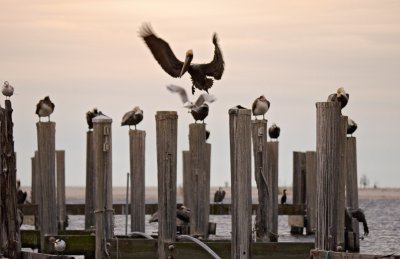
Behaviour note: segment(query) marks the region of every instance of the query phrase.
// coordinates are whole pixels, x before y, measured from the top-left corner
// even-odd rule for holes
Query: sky
[[[162,110],[178,111],[178,185],[182,184],[182,151],[188,149],[188,125],[194,121],[183,107],[178,97],[168,92],[164,86],[173,83],[191,89],[189,74],[175,80],[162,70],[138,34],[142,22],[150,22],[156,34],[168,42],[178,58],[183,60],[186,50],[193,49],[193,63],[208,63],[213,56],[212,34],[217,31],[225,62],[225,71],[220,81],[215,81],[210,92],[219,99],[210,105],[210,113],[206,122],[211,134],[209,141],[212,145],[211,174],[211,186],[219,186],[230,180],[228,109],[239,104],[250,108],[254,99],[263,93],[272,105],[266,116],[269,126],[274,122],[281,127],[279,154],[279,185],[292,184],[293,151],[308,151],[316,149],[316,102],[323,101],[340,86],[350,94],[350,101],[342,111],[360,126],[354,135],[357,139],[358,175],[366,175],[371,183],[383,187],[400,187],[399,161],[400,141],[396,136],[400,131],[400,113],[398,97],[400,93],[400,2],[396,0],[296,1],[191,1],[185,0],[149,1],[56,1],[52,0],[22,1],[0,0],[0,83],[8,81],[17,89],[12,97],[15,147],[17,154],[17,175],[24,186],[31,185],[31,158],[37,147],[35,123],[39,120],[35,114],[36,103],[48,94],[57,107],[51,117],[56,124],[56,148],[66,152],[66,186],[85,186],[86,130],[85,113],[95,107],[113,119],[113,186],[124,186],[129,168],[128,128],[119,126],[123,114],[135,106],[140,106],[144,111],[144,121],[137,127],[146,131],[146,186],[157,186],[155,138],[155,112]]]

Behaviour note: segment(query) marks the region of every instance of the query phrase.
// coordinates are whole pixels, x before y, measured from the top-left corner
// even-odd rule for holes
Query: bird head
[[[283,194],[286,194],[286,189],[283,189]]]
[[[276,128],[277,127],[276,123],[273,123],[271,127],[272,128]]]
[[[186,53],[185,58],[185,60],[180,73],[179,77],[181,77],[188,69],[190,65],[193,58],[193,52],[190,48]]]
[[[9,86],[9,82],[7,81],[4,82],[4,87],[8,87]]]
[[[49,101],[50,100],[49,96],[46,96],[44,99],[44,100]]]
[[[337,89],[337,96],[343,95],[341,96],[346,95],[346,93],[343,87],[341,87]]]
[[[135,114],[139,114],[144,112],[139,108],[141,107],[137,106],[136,107],[135,106],[133,110]]]
[[[266,102],[267,100],[264,95],[261,95],[258,99],[261,101]]]

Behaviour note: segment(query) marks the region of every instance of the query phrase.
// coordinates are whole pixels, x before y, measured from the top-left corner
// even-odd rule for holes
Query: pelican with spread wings
[[[219,49],[217,34],[214,33],[212,41],[215,47],[213,60],[209,63],[201,64],[192,64],[191,62],[193,58],[193,52],[190,48],[186,53],[185,60],[184,62],[178,60],[167,42],[156,36],[149,23],[144,23],[140,29],[139,33],[151,51],[153,55],[165,72],[174,78],[181,77],[187,72],[191,75],[192,83],[192,94],[194,94],[196,88],[207,92],[213,86],[213,79],[220,80],[224,71],[224,62],[221,50]]]

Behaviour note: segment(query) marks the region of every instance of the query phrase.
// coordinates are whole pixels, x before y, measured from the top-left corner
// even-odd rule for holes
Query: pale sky
[[[194,1],[53,1],[0,1],[0,84],[7,80],[15,87],[16,93],[12,98],[18,176],[24,186],[31,183],[31,158],[37,147],[35,104],[47,94],[57,105],[51,119],[56,122],[56,148],[66,150],[66,185],[85,185],[86,122],[84,113],[96,106],[113,119],[113,186],[123,186],[126,182],[126,173],[129,169],[128,128],[119,127],[123,114],[137,105],[143,109],[145,118],[138,128],[146,131],[146,186],[157,185],[155,141],[155,113],[159,110],[178,110],[178,184],[182,183],[181,151],[188,149],[188,124],[194,121],[182,106],[178,97],[169,93],[164,86],[173,83],[190,89],[191,83],[189,74],[175,80],[163,71],[137,33],[142,22],[151,22],[156,34],[168,42],[179,59],[183,60],[186,49],[193,49],[195,63],[210,62],[213,56],[212,33],[218,33],[226,65],[222,80],[216,81],[210,92],[219,99],[210,106],[210,116],[206,119],[207,127],[211,132],[212,154],[211,186],[219,186],[230,180],[228,109],[238,104],[248,107],[257,96],[264,94],[272,104],[267,116],[270,126],[274,121],[281,127],[279,173],[279,185],[292,185],[292,151],[316,150],[316,102],[326,100],[327,96],[342,85],[350,95],[350,102],[342,111],[358,123],[359,127],[355,134],[358,142],[358,173],[367,175],[372,184],[376,182],[379,186],[400,187],[399,161],[400,141],[397,135],[400,131],[399,108],[397,98],[400,94],[400,0],[368,1],[216,1],[212,0]]]

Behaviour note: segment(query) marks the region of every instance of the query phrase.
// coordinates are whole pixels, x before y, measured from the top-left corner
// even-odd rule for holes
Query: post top
[[[267,124],[268,120],[267,119],[263,119],[259,120],[254,119],[253,121],[252,119],[252,124]]]
[[[319,108],[323,108],[336,107],[340,108],[340,102],[329,101],[327,102],[316,102],[316,107]]]
[[[175,111],[157,111],[155,116],[156,118],[156,120],[175,119],[179,118],[178,117],[177,112]]]
[[[52,121],[39,121],[36,123],[38,127],[40,125],[46,126],[44,125],[53,125],[54,124],[55,126],[56,123]]]
[[[105,115],[101,115],[97,116],[94,118],[92,120],[93,123],[111,123],[112,121],[113,120],[109,117]]]
[[[251,110],[249,109],[244,108],[243,110],[243,108],[239,108],[236,106],[234,107],[229,109],[228,113],[231,115],[231,114],[242,115],[250,115],[251,117]]]

